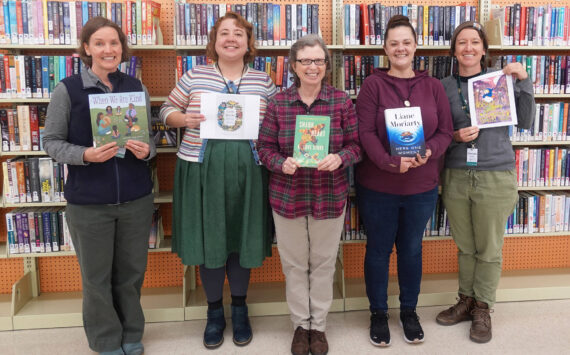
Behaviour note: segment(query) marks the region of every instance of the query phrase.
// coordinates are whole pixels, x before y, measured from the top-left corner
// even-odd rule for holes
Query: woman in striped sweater
[[[226,325],[222,303],[222,293],[225,276],[228,277],[232,298],[232,314],[233,340],[236,345],[247,345],[251,340],[252,336],[247,307],[245,303],[251,268],[262,266],[263,259],[271,253],[270,217],[267,193],[267,172],[260,164],[254,141],[240,140],[208,140],[200,138],[200,123],[206,119],[200,113],[201,94],[214,93],[254,95],[260,96],[260,118],[264,115],[267,100],[276,92],[276,88],[266,73],[252,69],[247,64],[254,59],[255,53],[252,25],[236,13],[228,12],[215,23],[210,33],[207,54],[215,64],[192,68],[182,76],[162,107],[160,115],[164,123],[171,127],[184,127],[184,134],[177,156],[173,199],[172,250],[178,254],[185,265],[199,265],[201,279],[208,303],[208,319],[204,335],[204,345],[208,348],[216,348],[223,343],[223,332]]]

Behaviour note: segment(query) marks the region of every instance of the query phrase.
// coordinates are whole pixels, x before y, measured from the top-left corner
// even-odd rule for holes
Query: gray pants
[[[153,195],[151,194],[137,200],[117,205],[82,205],[68,204],[66,210],[67,221],[81,271],[83,291],[83,317],[84,329],[91,349],[98,352],[110,351],[120,348],[122,344],[140,342],[143,334],[145,321],[140,301],[140,291],[143,283],[147,262],[148,244],[153,208]]]
[[[445,169],[443,175],[443,187],[442,198],[448,213],[452,235],[459,250],[458,254],[459,274],[459,293],[472,297],[478,301],[487,303],[491,308],[494,304],[496,299],[496,290],[500,279],[502,268],[502,256],[503,238],[506,222],[513,210],[518,200],[518,194],[516,180],[514,171],[484,171],[453,169]]]
[[[286,277],[286,297],[294,329],[301,325],[306,330],[313,329],[324,332],[326,327],[326,318],[333,300],[333,281],[336,261],[342,229],[344,225],[344,212],[337,218],[331,219],[317,220],[310,216],[291,219],[283,217],[273,211],[278,249],[284,273]]]

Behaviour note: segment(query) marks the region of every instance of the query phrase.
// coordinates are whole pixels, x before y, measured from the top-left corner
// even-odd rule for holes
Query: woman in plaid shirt
[[[360,160],[360,151],[355,110],[351,100],[347,94],[327,84],[326,77],[331,70],[330,55],[322,39],[316,35],[308,35],[301,38],[292,46],[289,57],[289,71],[294,75],[295,85],[277,95],[269,101],[258,142],[260,159],[271,172],[269,194],[275,225],[279,253],[286,278],[286,295],[295,331],[291,349],[293,354],[326,354],[328,346],[324,332],[327,314],[332,302],[333,278],[340,237],[344,222],[345,206],[349,189],[346,169]],[[329,154],[319,161],[317,168],[304,168],[293,156],[296,119],[298,115],[330,116]]]

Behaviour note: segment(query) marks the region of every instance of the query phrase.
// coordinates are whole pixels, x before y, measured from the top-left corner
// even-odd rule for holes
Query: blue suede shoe
[[[138,342],[134,343],[130,343],[122,344],[122,349],[125,355],[140,355],[144,354],[144,347],[142,343],[141,342]]]
[[[232,317],[233,341],[236,345],[240,346],[244,346],[250,343],[252,339],[252,331],[249,320],[248,315],[248,310],[247,305],[241,306],[235,306],[231,305]]]
[[[214,310],[207,310],[207,322],[204,334],[203,342],[205,347],[209,349],[214,349],[218,347],[222,344],[224,339],[223,334],[224,330],[226,326],[226,321],[224,315],[224,308],[219,308]]]

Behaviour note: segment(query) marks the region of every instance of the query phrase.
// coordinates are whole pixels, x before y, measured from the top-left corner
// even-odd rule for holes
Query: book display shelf
[[[0,330],[81,326],[81,282],[79,268],[73,252],[9,254],[6,249],[6,221],[2,217],[0,226]],[[170,244],[173,176],[176,159],[175,148],[161,148],[157,157],[157,172],[160,190],[155,196],[155,203],[159,204],[166,239],[159,249],[149,250],[149,259],[142,297],[142,302],[147,322],[178,321],[206,318],[207,305],[196,268],[182,265],[178,257],[170,252]],[[505,239],[503,273],[497,297],[498,301],[541,299],[570,298],[570,232],[555,232],[512,235]],[[164,38],[164,45],[141,45],[132,47],[134,55],[142,57],[142,80],[149,90],[153,106],[162,104],[176,82],[176,55],[204,55],[205,45],[177,45],[175,23],[177,1],[169,0],[157,0],[161,5],[160,24]],[[431,237],[424,240],[424,274],[419,305],[440,305],[454,303],[457,291],[457,249],[450,237]],[[335,86],[344,88],[343,54],[369,55],[383,55],[382,45],[353,45],[345,43],[344,22],[344,5],[375,1],[318,0],[311,2],[319,5],[318,14],[321,34],[332,53],[333,65],[332,81]],[[337,258],[332,311],[368,309],[363,279],[363,260],[365,245],[363,241],[343,241]],[[289,313],[285,298],[284,278],[277,249],[274,245],[273,256],[267,259],[262,267],[252,270],[248,301],[251,316]],[[76,48],[62,45],[16,45],[0,44],[0,53],[34,55],[70,55]],[[494,56],[516,53],[559,55],[570,48],[551,47],[543,48],[504,46],[500,44],[494,44],[491,51]],[[491,4],[488,0],[466,2],[477,10],[478,18],[483,22],[489,19]],[[389,306],[396,307],[398,290],[394,255],[391,262],[391,274],[394,278],[389,285]],[[19,99],[0,99],[0,108],[8,108],[16,104],[30,104],[47,103],[49,99]],[[417,55],[447,55],[449,46],[418,46]],[[64,206],[65,203],[8,204],[2,201],[3,214],[20,207],[43,207]],[[258,47],[260,55],[287,55],[289,46],[269,45]],[[570,94],[543,95],[537,95],[538,102],[559,101],[570,101]],[[18,155],[46,155],[41,152],[3,152],[0,156],[2,161]],[[515,145],[534,146],[569,145],[564,142],[523,142]],[[391,0],[382,2],[385,6],[408,5],[408,1]],[[282,5],[303,3],[299,1],[274,1],[270,3]],[[458,5],[457,1],[444,0],[437,5]],[[218,0],[209,0],[210,4],[227,4]],[[524,6],[539,6],[534,2],[526,1]],[[226,300],[231,298],[226,286]],[[504,1],[492,5],[508,5]],[[237,0],[235,4],[246,4]]]

